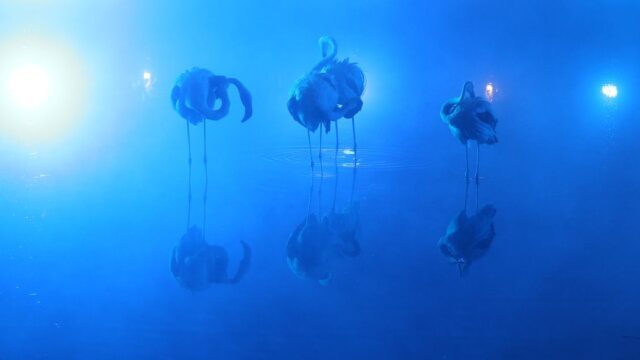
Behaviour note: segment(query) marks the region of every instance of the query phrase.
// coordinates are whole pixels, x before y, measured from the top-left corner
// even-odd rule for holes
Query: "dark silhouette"
[[[442,121],[448,124],[451,132],[461,143],[465,145],[466,157],[466,178],[469,179],[468,148],[468,140],[475,140],[477,145],[477,163],[475,181],[479,182],[480,150],[480,144],[494,144],[498,141],[495,130],[497,124],[497,120],[492,111],[491,104],[485,99],[475,95],[472,83],[468,81],[464,84],[461,96],[446,102],[442,107],[440,114]]]
[[[229,264],[229,260],[227,252],[223,247],[210,245],[206,242],[200,229],[196,226],[192,226],[173,249],[171,260],[171,270],[173,275],[184,288],[195,291],[204,289],[213,283],[237,283],[245,275],[249,268],[251,259],[251,249],[245,242],[241,241],[243,247],[244,255],[239,265],[238,270],[233,277],[229,277],[227,272]]]
[[[325,132],[329,132],[332,121],[336,121],[341,118],[352,118],[354,149],[356,144],[354,116],[362,109],[362,102],[361,97],[364,90],[365,82],[364,74],[357,64],[351,62],[347,59],[340,61],[336,60],[337,50],[337,45],[334,39],[325,36],[318,39],[322,50],[322,60],[318,63],[303,77],[297,81],[292,90],[287,105],[289,112],[295,121],[305,127],[307,131],[312,169],[314,164],[311,149],[310,133],[315,131],[320,126],[324,126]],[[319,157],[321,162],[322,136],[322,130],[320,136],[320,152]],[[338,136],[336,132],[336,148],[338,145]]]

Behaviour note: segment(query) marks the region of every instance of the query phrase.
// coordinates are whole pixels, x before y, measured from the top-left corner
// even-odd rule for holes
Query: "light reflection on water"
[[[368,169],[385,171],[423,170],[429,165],[428,158],[417,149],[412,149],[392,147],[376,147],[360,148],[355,151],[350,148],[337,149],[325,146],[322,150],[322,165],[324,170],[331,170],[335,165],[336,159],[338,167],[347,168],[352,168],[356,166],[360,169]],[[271,148],[255,149],[254,152],[263,159],[270,162],[302,167],[310,165],[309,149],[305,147],[282,147],[278,148]],[[320,166],[318,157],[319,152],[317,147],[312,148],[316,171]]]

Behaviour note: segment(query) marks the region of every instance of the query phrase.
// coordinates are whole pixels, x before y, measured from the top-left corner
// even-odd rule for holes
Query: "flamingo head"
[[[463,90],[460,99],[461,101],[464,97],[465,93],[469,94],[469,96],[474,97],[475,97],[474,87],[472,82],[470,81],[466,81],[463,87]]]

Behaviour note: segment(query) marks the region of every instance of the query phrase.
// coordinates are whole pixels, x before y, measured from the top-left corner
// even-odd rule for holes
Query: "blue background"
[[[0,36],[29,33],[62,40],[76,50],[88,70],[86,111],[69,134],[55,142],[23,141],[0,135],[0,358],[5,359],[516,359],[640,359],[640,340],[624,336],[640,336],[640,240],[640,167],[637,142],[640,87],[640,4],[634,1],[362,1],[110,1],[0,1]],[[287,267],[285,249],[289,234],[306,215],[310,180],[304,128],[293,122],[285,107],[291,85],[320,59],[316,39],[328,33],[338,41],[338,55],[359,62],[368,78],[363,110],[356,120],[361,160],[354,197],[360,202],[362,255],[339,263],[328,287],[297,278]],[[254,256],[249,274],[238,285],[218,285],[194,294],[179,287],[169,270],[170,253],[185,227],[187,173],[185,124],[172,109],[168,96],[176,76],[194,65],[240,79],[253,93],[255,117],[240,125],[242,110],[234,93],[229,118],[208,126],[210,159],[208,241],[228,248],[233,272],[241,254],[240,239],[251,244]],[[498,119],[498,145],[482,148],[482,180],[478,200],[497,207],[495,242],[487,256],[477,261],[463,279],[435,245],[464,203],[464,149],[439,119],[440,104],[459,93],[465,80],[474,81],[478,90],[491,80],[498,90],[493,103]],[[328,150],[320,211],[328,210],[336,178],[331,159],[332,133],[324,140]],[[194,217],[201,213],[198,196],[202,189],[200,126],[194,132]],[[345,206],[349,198],[351,170],[346,156],[340,159],[338,206]],[[613,101],[604,100],[599,88],[608,81],[617,84],[621,95]],[[151,71],[157,81],[149,93],[139,84],[143,70]],[[350,122],[340,123],[343,147],[351,146]]]

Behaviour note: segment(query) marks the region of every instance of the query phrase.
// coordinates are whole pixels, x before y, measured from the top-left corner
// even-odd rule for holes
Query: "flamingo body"
[[[328,74],[319,72],[310,74],[299,80],[292,90],[290,98],[287,105],[288,109],[294,120],[312,132],[315,132],[320,125],[324,126],[327,133],[330,129],[331,122],[342,116],[337,107],[339,97],[331,78]]]
[[[459,264],[461,275],[467,270],[471,263],[483,256],[489,249],[495,237],[495,231],[493,220],[497,210],[491,205],[487,205],[471,217],[467,217],[466,210],[462,210],[450,223],[444,237],[439,240],[438,245],[442,254],[446,256],[453,262]]]
[[[228,92],[229,85],[234,85],[238,90],[240,98],[245,110],[242,122],[247,120],[253,115],[251,94],[241,82],[234,78],[230,78],[215,75],[208,70],[195,67],[180,75],[176,81],[172,90],[171,97],[172,104],[174,108],[181,116],[195,126],[206,119],[213,120],[220,120],[228,114],[230,106],[230,102]],[[218,102],[220,103],[218,108],[215,107]]]
[[[336,61],[337,47],[335,40],[329,37],[322,37],[319,41],[322,51],[323,59],[317,64],[302,78],[297,81],[292,89],[287,105],[289,111],[294,120],[314,133],[321,124],[327,133],[330,129],[330,123],[344,117],[350,118],[360,111],[362,104],[361,96],[364,90],[364,74],[357,64],[349,62],[347,58],[342,61]]]
[[[315,214],[310,214],[307,219],[303,220],[296,228],[289,238],[287,246],[287,261],[292,272],[301,278],[315,280],[326,286],[332,276],[331,268],[333,257],[334,257],[329,228],[325,222],[320,222]]]
[[[324,221],[327,225],[333,238],[333,243],[335,248],[339,254],[349,257],[355,257],[359,255],[361,251],[360,242],[358,241],[359,225],[358,206],[352,206],[343,212],[338,212],[332,211],[324,217]]]
[[[171,270],[173,275],[184,288],[195,291],[206,289],[212,283],[235,283],[239,281],[248,270],[251,257],[251,250],[246,243],[241,242],[243,247],[244,255],[241,261],[237,272],[235,276],[229,277],[227,273],[229,262],[227,251],[223,247],[210,245],[205,241],[201,230],[196,226],[192,226],[183,236],[178,244],[173,251],[171,261]]]
[[[442,121],[448,125],[453,135],[463,144],[467,144],[468,140],[474,140],[481,144],[494,144],[498,142],[496,131],[497,120],[492,110],[491,105],[486,99],[476,96],[473,91],[473,85],[468,81],[464,87],[462,95],[447,102],[443,105],[440,114]]]
[[[342,61],[332,61],[322,70],[326,73],[331,75],[332,81],[338,95],[338,104],[342,107],[348,107],[343,116],[345,118],[353,118],[361,109],[363,104],[361,98],[364,92],[366,82],[364,73],[358,64],[350,62],[348,58]]]

